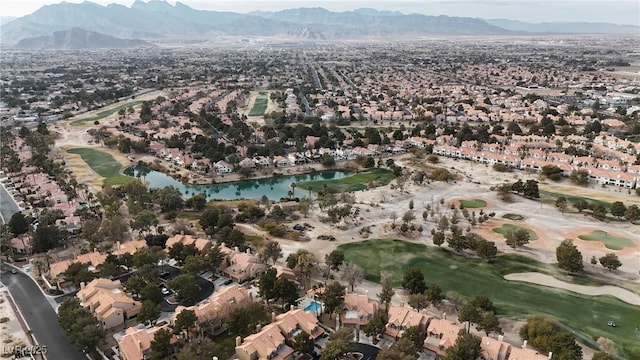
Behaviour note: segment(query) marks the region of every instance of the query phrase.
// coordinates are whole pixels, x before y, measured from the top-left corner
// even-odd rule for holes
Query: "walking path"
[[[607,295],[615,297],[623,301],[633,305],[640,305],[640,295],[634,293],[628,290],[618,287],[609,285],[599,286],[589,286],[573,284],[559,280],[551,276],[545,274],[533,272],[529,272],[527,273],[516,273],[505,275],[504,278],[511,281],[519,281],[531,283],[539,285],[558,288],[586,295],[598,296],[599,295]]]

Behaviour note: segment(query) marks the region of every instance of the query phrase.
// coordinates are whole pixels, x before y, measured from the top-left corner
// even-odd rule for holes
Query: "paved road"
[[[18,206],[10,195],[6,190],[3,185],[0,185],[0,220],[2,223],[6,223],[10,221],[11,217],[16,213],[20,211]]]
[[[58,323],[57,315],[35,282],[27,275],[18,270],[18,274],[12,274],[8,272],[3,274],[0,279],[10,292],[33,334],[40,345],[46,345],[48,350],[46,355],[48,359],[55,360],[59,359],[78,360],[84,360],[88,359],[84,355],[73,348],[69,343],[65,333]]]

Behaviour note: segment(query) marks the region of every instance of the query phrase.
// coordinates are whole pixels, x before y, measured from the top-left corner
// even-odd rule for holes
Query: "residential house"
[[[285,266],[279,265],[275,265],[271,267],[276,270],[276,278],[278,278],[283,277],[299,286],[301,284],[300,283],[295,272],[291,269]]]
[[[273,160],[273,164],[277,167],[288,167],[295,163],[293,163],[286,157],[280,156],[274,156]]]
[[[96,278],[88,284],[81,283],[81,289],[76,295],[83,307],[88,307],[90,312],[96,317],[104,329],[109,329],[123,324],[128,320],[136,316],[140,311],[142,306],[140,302],[134,300],[126,294],[119,280],[112,280],[101,278]]]
[[[186,235],[182,233],[181,234],[177,234],[167,239],[166,244],[166,249],[170,248],[174,245],[179,242],[185,245],[194,245],[201,253],[206,251],[212,246],[212,242],[210,240],[189,235]]]
[[[247,336],[243,342],[239,335],[236,339],[236,355],[239,360],[289,360],[293,359],[293,349],[286,345],[284,337],[279,327],[275,322],[267,325],[258,333]]]
[[[519,348],[512,345],[509,355],[508,360],[549,360],[550,357],[541,354],[535,350],[526,348],[527,347]]]
[[[188,307],[178,306],[175,310],[170,320],[171,325],[175,322],[176,317],[184,310],[190,310],[194,312],[197,318],[197,322],[201,329],[205,330],[211,334],[217,334],[225,330],[224,322],[230,311],[238,307],[242,306],[251,302],[251,297],[247,290],[243,287],[241,287],[236,284],[217,291],[208,298],[196,305]]]
[[[257,277],[266,271],[267,267],[257,256],[251,254],[249,249],[245,252],[240,252],[236,250],[227,252],[227,263],[230,264],[223,269],[224,274],[239,282],[243,282]]]
[[[295,336],[302,331],[310,335],[311,339],[316,339],[326,331],[319,325],[317,317],[312,312],[299,309],[292,309],[285,313],[275,316],[275,313],[272,313],[272,319],[273,323],[277,324],[283,334],[288,341],[294,341]]]
[[[363,326],[369,323],[370,320],[378,313],[379,307],[379,302],[369,299],[367,295],[363,294],[347,293],[344,298],[344,311],[341,316],[341,323],[345,325],[359,325]]]
[[[433,352],[439,355],[443,355],[446,349],[454,345],[459,336],[464,333],[464,328],[457,323],[445,319],[432,319],[427,327],[426,336],[423,345],[424,348]]]
[[[498,340],[487,336],[483,336],[481,340],[481,355],[484,360],[507,360],[511,349],[511,345],[503,341],[503,337],[499,335]]]
[[[229,173],[233,172],[234,168],[233,165],[230,164],[223,160],[219,160],[218,162],[214,163],[214,168],[217,173],[222,174]]]
[[[70,285],[66,281],[63,276],[62,276],[71,264],[76,263],[80,263],[87,264],[89,270],[93,272],[97,271],[97,267],[106,261],[107,254],[102,254],[94,250],[93,252],[79,255],[72,259],[55,262],[50,264],[48,276],[50,280],[56,280],[59,289],[60,288]]]
[[[613,185],[629,189],[635,188],[638,180],[634,173],[623,172],[609,171],[598,168],[587,168],[589,175],[589,180],[593,182],[604,185]]]
[[[130,254],[132,255],[136,253],[139,249],[146,248],[148,243],[143,239],[138,240],[133,240],[122,243],[118,241],[116,243],[116,247],[112,252],[112,254],[117,256],[126,254]]]
[[[122,336],[118,342],[118,346],[120,353],[120,357],[124,360],[143,360],[151,358],[151,343],[153,340],[156,332],[161,329],[164,329],[170,332],[172,330],[166,325],[161,326],[155,326],[150,328],[130,327],[126,329],[124,336]],[[172,336],[171,343],[176,344],[176,338]]]
[[[406,329],[413,326],[418,326],[425,330],[431,319],[428,315],[418,312],[412,308],[406,307],[402,304],[401,306],[390,306],[388,313],[388,321],[386,325],[385,334],[390,336],[395,339],[400,338]]]

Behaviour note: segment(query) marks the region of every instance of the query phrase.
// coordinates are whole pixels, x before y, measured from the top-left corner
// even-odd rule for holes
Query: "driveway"
[[[47,350],[46,358],[51,359],[87,360],[85,356],[70,345],[65,332],[58,323],[57,315],[41,291],[39,287],[29,276],[18,270],[17,274],[5,273],[0,277],[2,282],[8,289],[14,299],[28,326],[37,340],[39,345],[47,346]],[[11,265],[4,265],[11,268]]]

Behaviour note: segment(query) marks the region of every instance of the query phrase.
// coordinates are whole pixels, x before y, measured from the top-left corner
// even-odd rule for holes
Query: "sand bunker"
[[[634,305],[640,305],[640,295],[634,293],[628,290],[618,287],[609,285],[599,286],[591,286],[579,285],[565,282],[548,275],[534,272],[529,272],[527,273],[519,273],[509,274],[504,277],[506,280],[527,282],[539,285],[558,288],[586,295],[598,296],[599,295],[609,295],[617,298],[627,303]]]

